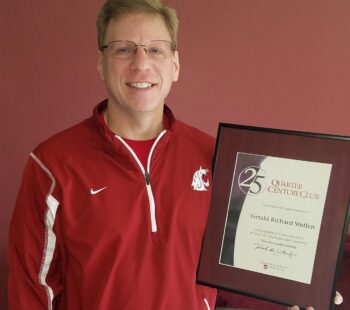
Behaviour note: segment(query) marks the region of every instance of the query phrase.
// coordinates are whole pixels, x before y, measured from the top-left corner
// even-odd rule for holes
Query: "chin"
[[[141,103],[139,104],[134,105],[130,108],[135,112],[144,113],[150,113],[154,112],[154,113],[159,111],[163,111],[163,108],[164,104],[158,104],[156,105],[152,103],[153,104],[149,104]]]

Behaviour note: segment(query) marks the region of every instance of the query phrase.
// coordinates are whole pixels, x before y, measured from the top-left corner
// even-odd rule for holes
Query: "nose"
[[[139,46],[135,48],[135,54],[132,60],[131,67],[132,69],[137,70],[142,70],[147,68],[149,64],[149,63],[146,51],[144,47],[143,46]]]

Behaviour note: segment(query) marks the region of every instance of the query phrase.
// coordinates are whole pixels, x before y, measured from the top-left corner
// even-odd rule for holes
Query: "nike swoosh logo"
[[[106,189],[107,187],[107,186],[96,190],[92,189],[90,191],[91,194],[94,195]]]

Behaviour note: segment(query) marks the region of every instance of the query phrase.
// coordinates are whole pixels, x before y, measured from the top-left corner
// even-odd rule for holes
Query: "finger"
[[[334,299],[334,303],[337,305],[339,305],[343,302],[343,298],[342,295],[338,292],[337,291]]]
[[[314,310],[314,308],[312,307],[307,307],[306,310]]]
[[[299,310],[301,309],[297,306],[293,306],[293,307],[288,308],[288,310]]]

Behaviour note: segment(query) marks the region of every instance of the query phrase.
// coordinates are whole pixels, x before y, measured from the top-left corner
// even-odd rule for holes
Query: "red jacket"
[[[196,284],[196,271],[209,205],[211,189],[211,164],[214,142],[211,137],[173,118],[169,109],[164,107],[171,127],[158,137],[151,151],[147,171],[143,171],[136,159],[123,140],[112,133],[99,118],[99,113],[107,106],[104,101],[96,108],[92,117],[73,127],[52,137],[37,147],[28,160],[10,228],[8,259],[10,269],[9,286],[9,299],[10,309],[85,309],[132,309],[177,309],[214,309],[216,291]]]

